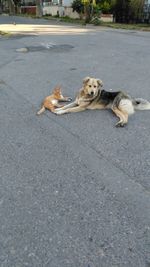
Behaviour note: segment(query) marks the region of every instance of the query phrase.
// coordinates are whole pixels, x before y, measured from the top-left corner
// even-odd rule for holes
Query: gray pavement
[[[123,129],[115,128],[116,118],[110,111],[89,111],[61,116],[57,116],[48,112],[38,117],[35,115],[44,96],[48,94],[56,84],[61,84],[64,94],[74,97],[80,87],[85,76],[93,76],[103,79],[105,89],[123,89],[133,96],[150,99],[150,77],[149,73],[150,63],[149,45],[150,41],[150,33],[133,31],[115,30],[96,27],[76,26],[47,21],[5,16],[0,16],[0,30],[9,29],[17,34],[22,32],[25,34],[0,38],[0,104],[1,108],[0,117],[0,210],[0,267],[150,267],[150,136],[150,111],[136,112],[129,120],[129,124]],[[24,47],[28,48],[28,53],[20,53],[15,50]],[[11,25],[15,19],[16,25]],[[26,26],[21,29],[21,24]]]

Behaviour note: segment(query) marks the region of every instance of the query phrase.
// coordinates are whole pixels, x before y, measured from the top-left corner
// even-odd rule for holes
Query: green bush
[[[108,1],[104,1],[101,5],[100,3],[100,8],[102,12],[102,13],[107,14],[109,14],[111,10],[111,6],[109,2]]]
[[[99,5],[94,5],[93,8],[93,16],[95,16],[100,17],[101,13],[101,9]]]
[[[84,6],[81,0],[74,0],[72,4],[73,13],[75,11],[80,15],[84,13]]]
[[[142,20],[143,11],[144,7],[145,0],[111,0],[111,4],[114,16],[115,16],[116,22],[123,23],[125,23],[138,22]]]
[[[96,26],[97,26],[101,25],[101,21],[100,18],[96,17],[94,17],[91,21],[91,23],[95,25]]]
[[[16,6],[20,6],[21,4],[21,0],[14,0],[14,2]]]

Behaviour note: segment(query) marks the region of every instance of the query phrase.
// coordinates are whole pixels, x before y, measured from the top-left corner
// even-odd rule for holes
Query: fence
[[[146,4],[144,5],[143,16],[143,22],[146,23],[150,23],[150,4]]]

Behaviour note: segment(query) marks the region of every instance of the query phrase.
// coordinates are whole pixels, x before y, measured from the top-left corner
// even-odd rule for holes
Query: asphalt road
[[[150,99],[150,55],[149,51],[150,33],[90,27],[82,27],[41,20],[37,20],[0,16],[0,29],[25,34],[0,38],[0,176],[0,267],[150,267],[150,136],[150,111],[136,112],[129,120],[128,125],[124,128],[115,128],[116,118],[110,111],[87,111],[79,113],[57,116],[48,112],[38,117],[36,113],[43,98],[48,95],[56,84],[62,84],[63,93],[74,98],[76,91],[82,86],[82,79],[86,76],[93,76],[103,80],[105,89],[122,89],[134,96]],[[27,47],[27,53],[16,52],[16,49]],[[15,19],[16,25],[11,24]]]

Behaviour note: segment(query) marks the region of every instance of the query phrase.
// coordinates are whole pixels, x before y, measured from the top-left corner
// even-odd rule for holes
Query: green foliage
[[[133,22],[137,22],[141,20],[143,12],[143,8],[144,6],[145,0],[112,0],[111,3],[111,7],[116,20],[116,22],[125,23]]]
[[[85,0],[84,5],[82,0],[74,0],[72,4],[73,11],[75,11],[80,15],[84,14],[85,16],[85,22],[87,23],[91,21],[92,17],[94,17],[95,19],[96,15],[98,19],[99,18],[101,14],[102,13],[103,13],[107,14],[111,12],[111,0],[96,0],[96,5],[93,5],[91,0],[87,1],[89,0]],[[100,23],[99,20],[95,21],[95,25]]]
[[[113,11],[114,14],[116,19],[116,22],[127,22],[129,18],[129,8],[130,0],[116,0],[116,3],[114,4]]]
[[[93,6],[91,3],[87,2],[86,2],[84,6],[84,11],[85,19],[85,23],[89,23],[90,22],[92,18],[92,14]]]
[[[103,2],[109,3],[107,4],[111,4],[111,0],[96,0],[96,3],[102,5],[105,3]]]
[[[145,5],[145,0],[131,0],[130,3],[130,12],[133,18],[137,18],[135,19],[140,20],[141,16],[142,18],[144,3]]]
[[[110,13],[111,7],[110,3],[108,1],[104,1],[104,2],[100,4],[100,8],[102,12],[102,13],[106,14]]]
[[[111,0],[110,4],[111,8],[111,11],[114,11],[116,7],[116,4],[117,0]]]
[[[111,13],[111,0],[96,0],[97,5],[98,5],[101,10],[103,14],[107,14]],[[112,0],[115,1],[117,0]]]
[[[94,17],[91,21],[91,23],[95,25],[96,26],[97,26],[101,25],[101,21],[100,18],[96,17]]]
[[[99,5],[94,5],[93,8],[93,12],[92,13],[94,14],[92,14],[95,18],[95,16],[100,17],[101,13],[101,9]]]
[[[14,4],[17,6],[20,6],[21,4],[21,0],[14,0]]]
[[[81,0],[74,0],[72,4],[73,13],[75,10],[78,14],[82,14],[84,11],[84,6]]]

